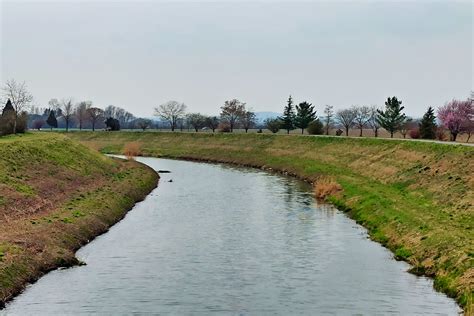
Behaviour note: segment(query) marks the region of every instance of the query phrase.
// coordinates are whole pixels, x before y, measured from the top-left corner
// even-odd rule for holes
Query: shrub
[[[329,177],[320,177],[316,182],[314,186],[314,190],[317,198],[320,199],[325,199],[329,197],[330,196],[337,194],[338,192],[342,191],[342,188],[333,178]]]
[[[231,131],[230,124],[227,122],[221,122],[220,124],[219,122],[218,128],[219,132],[226,133],[232,132]]]
[[[276,118],[272,119],[269,119],[265,120],[265,127],[273,133],[277,133],[280,129],[282,124],[280,119]]]
[[[14,114],[15,115],[13,111],[4,111],[4,112],[0,117],[0,135],[3,135],[12,134],[13,132],[15,118]],[[28,116],[26,112],[23,112],[18,115],[17,121],[16,132],[19,133],[23,133],[25,132],[27,128],[27,124]]]
[[[137,142],[131,142],[124,145],[123,153],[127,158],[128,159],[132,160],[135,158],[133,157],[139,156],[142,154],[141,149],[141,144]]]
[[[320,135],[324,134],[324,130],[322,122],[318,119],[314,120],[315,121],[310,122],[307,128],[308,133],[311,135]]]
[[[419,139],[420,137],[420,133],[419,129],[412,129],[414,130],[410,130],[409,133],[410,138],[415,139]]]
[[[437,128],[436,133],[436,139],[441,141],[445,141],[447,139],[446,136],[445,132],[443,128]]]

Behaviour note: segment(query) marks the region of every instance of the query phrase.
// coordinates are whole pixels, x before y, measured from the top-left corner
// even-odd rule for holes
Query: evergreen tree
[[[385,111],[381,110],[377,110],[378,114],[377,116],[377,120],[381,127],[385,129],[390,133],[392,139],[394,134],[394,133],[399,130],[401,126],[405,120],[406,116],[402,111],[405,107],[401,106],[402,102],[395,97],[390,98],[390,96],[385,103]]]
[[[295,119],[295,126],[302,129],[301,130],[302,134],[304,133],[304,129],[308,128],[309,123],[316,119],[316,112],[313,105],[305,101],[296,106],[297,113]]]
[[[295,115],[293,107],[293,100],[290,94],[288,101],[287,102],[287,106],[285,106],[283,116],[279,118],[281,121],[281,127],[287,131],[287,135],[295,126]]]
[[[435,139],[436,137],[436,132],[437,128],[436,121],[436,117],[434,113],[434,109],[430,106],[424,115],[419,125],[419,127],[420,137],[424,139]]]
[[[49,111],[49,115],[46,122],[51,128],[52,131],[52,128],[57,128],[58,126],[57,120],[55,115],[55,111],[54,110],[50,110],[52,111]]]
[[[8,99],[4,108],[3,107],[2,115],[7,115],[9,111],[14,112],[14,108],[13,107],[10,99]]]

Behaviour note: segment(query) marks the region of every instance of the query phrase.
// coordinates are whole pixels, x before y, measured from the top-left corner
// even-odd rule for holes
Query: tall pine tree
[[[316,112],[313,105],[305,101],[296,106],[297,113],[295,119],[295,126],[299,128],[301,128],[301,132],[303,135],[305,129],[308,127],[309,123],[316,119]]]
[[[436,132],[437,128],[436,121],[436,117],[434,113],[434,109],[430,106],[427,110],[422,119],[419,125],[420,138],[425,139],[435,139],[436,137]]]
[[[281,126],[283,129],[287,130],[287,135],[295,126],[295,115],[293,105],[293,100],[290,94],[287,104],[284,109],[283,115],[280,119],[282,123]]]
[[[52,131],[52,128],[57,128],[58,126],[57,120],[55,115],[55,111],[54,110],[50,110],[49,113],[49,115],[46,122],[50,127]]]
[[[385,111],[376,109],[378,113],[377,117],[377,121],[380,125],[383,128],[390,132],[391,138],[393,138],[394,133],[399,130],[406,118],[405,114],[402,112],[405,107],[401,106],[402,102],[395,97],[390,98],[390,96],[385,103]]]

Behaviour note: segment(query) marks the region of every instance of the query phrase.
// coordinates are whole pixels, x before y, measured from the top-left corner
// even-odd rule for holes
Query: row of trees
[[[221,108],[221,112],[219,117],[215,116],[207,116],[200,113],[192,113],[186,114],[186,104],[175,101],[169,101],[155,108],[154,115],[169,123],[171,130],[173,131],[179,126],[191,126],[197,133],[200,129],[209,128],[214,132],[218,128],[223,131],[233,132],[235,128],[242,127],[246,133],[250,129],[256,126],[257,122],[255,113],[250,109],[246,110],[246,104],[236,99],[231,99],[233,100],[226,101]]]
[[[31,128],[40,129],[46,124],[51,128],[55,128],[59,127],[59,121],[66,130],[73,127],[79,128],[81,130],[86,127],[94,129],[99,128],[106,128],[110,130],[120,130],[120,128],[131,125],[136,119],[131,113],[122,108],[110,105],[104,109],[94,106],[91,101],[82,101],[74,104],[71,98],[58,101],[58,99],[52,99],[48,102],[49,108],[32,108],[30,115]]]
[[[110,130],[119,130],[123,127],[128,128],[138,128],[145,129],[151,126],[152,122],[146,119],[137,118],[131,113],[122,108],[110,105],[104,109],[94,106],[91,101],[82,101],[75,104],[71,98],[67,98],[60,100],[53,98],[48,103],[48,107],[37,107],[32,105],[33,97],[29,91],[25,83],[19,83],[14,80],[8,80],[2,88],[2,96],[6,101],[5,106],[0,117],[0,135],[20,133],[24,132],[27,128],[40,129],[46,126],[50,128],[64,127],[68,131],[72,126],[80,129],[87,128],[94,130],[97,128],[104,128]]]
[[[444,128],[450,131],[450,140],[455,141],[459,133],[466,133],[469,139],[474,129],[473,97],[465,101],[453,100],[438,109],[438,119],[432,106],[428,108],[422,119],[418,121],[406,116],[402,102],[396,96],[387,98],[384,109],[376,106],[354,106],[336,111],[329,105],[325,106],[322,116],[318,117],[317,112],[312,104],[306,101],[295,105],[291,94],[281,117],[265,121],[264,126],[275,133],[282,129],[289,133],[296,128],[301,129],[301,134],[306,130],[311,134],[324,134],[329,135],[332,129],[337,128],[336,135],[344,134],[348,136],[351,129],[359,129],[359,136],[363,136],[364,129],[371,129],[375,137],[379,137],[379,130],[383,128],[393,137],[398,131],[405,139],[408,134],[413,138],[435,139],[436,138],[443,139]],[[175,101],[170,101],[155,108],[155,115],[168,122],[173,132],[178,126],[191,126],[196,132],[203,128],[233,132],[235,128],[240,127],[246,131],[258,125],[255,113],[245,108],[246,104],[236,99],[225,102],[221,109],[220,116],[206,116],[199,113],[186,114],[186,104]]]
[[[434,107],[429,107],[421,120],[417,121],[405,115],[401,100],[394,96],[387,98],[384,109],[373,106],[354,106],[336,111],[329,105],[324,106],[322,115],[318,117],[315,107],[306,100],[295,105],[291,94],[288,98],[281,117],[267,120],[263,126],[258,124],[256,115],[252,110],[246,108],[246,103],[233,99],[225,102],[221,107],[219,116],[208,116],[198,113],[186,113],[187,106],[182,102],[170,101],[160,105],[154,109],[154,114],[169,125],[173,132],[176,128],[193,128],[196,132],[202,129],[219,130],[232,133],[236,128],[243,128],[246,132],[255,127],[265,127],[274,133],[282,129],[288,132],[299,128],[303,134],[306,129],[310,134],[330,134],[333,129],[337,128],[336,135],[344,133],[348,137],[350,129],[359,129],[359,136],[363,136],[363,130],[369,128],[377,138],[380,128],[387,130],[392,138],[399,131],[404,138],[408,134],[413,138],[442,139],[443,129],[449,130],[451,140],[455,141],[459,134],[466,133],[469,139],[474,130],[473,93],[468,100],[453,100],[438,108],[436,117]],[[95,106],[89,101],[73,102],[71,98],[50,100],[46,108],[31,107],[33,98],[25,84],[9,79],[2,90],[7,103],[0,118],[0,134],[22,132],[28,127],[40,129],[47,124],[51,128],[64,127],[67,131],[71,127],[83,128],[117,130],[124,128],[139,128],[145,130],[155,125],[151,120],[138,118],[124,109],[111,105],[103,109]],[[29,116],[26,112],[30,109]]]

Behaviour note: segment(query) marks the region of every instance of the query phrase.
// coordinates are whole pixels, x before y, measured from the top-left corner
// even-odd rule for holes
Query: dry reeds
[[[123,154],[128,158],[126,159],[132,160],[135,158],[133,157],[139,156],[142,154],[141,149],[141,144],[138,142],[131,142],[124,145]]]
[[[330,196],[334,195],[341,191],[342,191],[342,189],[341,185],[336,182],[333,178],[325,176],[319,178],[316,182],[314,186],[314,190],[317,198],[323,200],[329,197]]]

